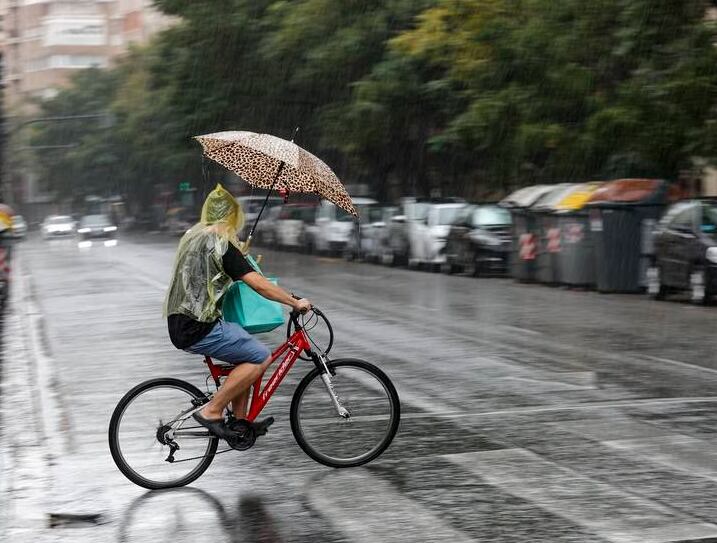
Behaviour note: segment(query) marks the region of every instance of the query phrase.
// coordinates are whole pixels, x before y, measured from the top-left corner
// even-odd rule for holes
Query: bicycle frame
[[[264,374],[260,375],[253,385],[250,409],[246,420],[254,421],[261,412],[278,386],[296,361],[302,351],[304,351],[311,356],[316,364],[316,356],[312,351],[309,341],[302,327],[298,327],[292,336],[272,353],[272,364],[280,357],[285,354],[283,359],[273,372],[263,389],[261,387]],[[219,378],[228,376],[235,367],[215,365],[209,356],[205,356],[205,361],[218,389],[220,385]]]

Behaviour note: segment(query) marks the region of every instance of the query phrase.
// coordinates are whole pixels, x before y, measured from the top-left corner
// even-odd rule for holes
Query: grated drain
[[[56,513],[50,513],[48,518],[49,528],[56,528],[79,527],[96,526],[104,523],[102,514],[78,514]]]

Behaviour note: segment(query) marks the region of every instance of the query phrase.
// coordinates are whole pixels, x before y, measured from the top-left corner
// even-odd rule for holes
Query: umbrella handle
[[[250,232],[246,242],[247,248],[251,240],[264,210],[268,202],[268,200],[272,192],[285,165],[285,162],[281,161],[276,172],[271,186],[268,192],[261,208],[258,214],[254,224]]]

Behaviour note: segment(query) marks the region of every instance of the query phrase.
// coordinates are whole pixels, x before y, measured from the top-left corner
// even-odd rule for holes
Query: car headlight
[[[707,249],[706,254],[706,259],[711,262],[717,264],[717,247],[711,247]]]
[[[81,234],[86,233],[88,233],[92,230],[89,228],[81,228],[76,231]]]
[[[115,226],[106,226],[108,227],[104,227],[104,232],[112,232],[117,230],[117,227]]]

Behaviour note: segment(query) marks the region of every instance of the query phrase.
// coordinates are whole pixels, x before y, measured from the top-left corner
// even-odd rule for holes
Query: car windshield
[[[81,227],[87,227],[106,226],[110,225],[110,221],[108,217],[104,215],[89,215],[82,218],[81,223]]]
[[[68,216],[55,216],[57,217],[53,217],[48,220],[48,224],[56,225],[61,224],[66,224],[72,222],[72,219]]]
[[[439,208],[437,220],[437,224],[442,225],[449,225],[453,223],[458,215],[462,208],[460,207],[447,207],[443,208]]]
[[[511,215],[506,209],[495,206],[477,208],[472,215],[472,225],[476,227],[489,226],[506,226],[511,224]]]

